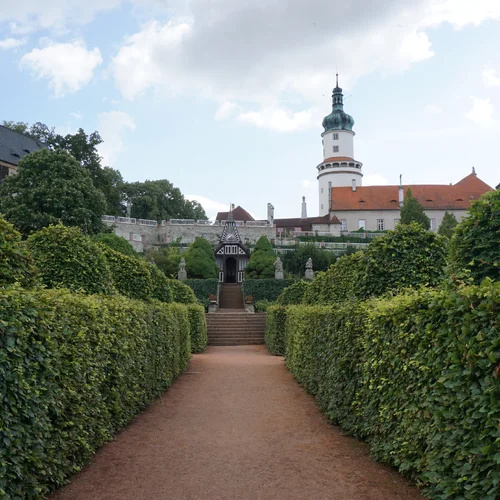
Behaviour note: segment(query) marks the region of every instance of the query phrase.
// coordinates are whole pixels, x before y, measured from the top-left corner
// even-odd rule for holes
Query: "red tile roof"
[[[321,163],[332,162],[354,162],[356,161],[352,158],[348,157],[329,157],[321,162]]]
[[[234,220],[239,221],[254,221],[255,219],[244,209],[240,206],[237,206],[232,212]],[[227,219],[229,212],[219,212],[217,215],[216,220],[220,221],[221,220],[227,220]]]
[[[470,202],[485,193],[493,189],[481,180],[475,174],[471,174],[454,185],[403,185],[404,193],[410,188],[414,196],[425,209],[440,210],[466,209],[470,207]],[[331,210],[335,211],[348,210],[399,210],[399,186],[362,186],[353,191],[351,187],[332,187],[332,199]]]

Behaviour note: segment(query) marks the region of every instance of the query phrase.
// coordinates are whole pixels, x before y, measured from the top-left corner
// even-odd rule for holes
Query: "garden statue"
[[[313,258],[309,258],[306,263],[305,279],[312,280],[314,279],[314,275],[312,259]]]
[[[183,258],[181,258],[179,266],[178,276],[178,280],[183,281],[187,279],[187,272],[185,268],[185,259]]]
[[[279,256],[278,256],[274,264],[275,268],[275,279],[279,280],[283,280],[284,279],[283,266]]]

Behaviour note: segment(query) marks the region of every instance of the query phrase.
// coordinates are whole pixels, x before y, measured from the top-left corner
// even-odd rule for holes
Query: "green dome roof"
[[[322,124],[324,128],[325,132],[331,130],[352,130],[355,122],[352,116],[344,112],[343,107],[343,97],[342,90],[338,85],[338,75],[337,78],[337,86],[333,89],[332,100],[332,112],[324,118]]]

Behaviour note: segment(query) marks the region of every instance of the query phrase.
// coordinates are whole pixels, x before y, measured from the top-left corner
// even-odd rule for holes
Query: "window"
[[[1,165],[0,166],[0,182],[2,182],[9,174],[9,169],[7,166]]]
[[[333,150],[334,154],[335,152],[339,152],[339,146],[333,146]]]
[[[382,231],[386,230],[385,229],[385,226],[384,219],[377,219],[377,230]]]
[[[345,219],[340,219],[340,230],[343,231],[347,231],[347,220]]]
[[[321,188],[321,194],[323,194],[323,188]]]
[[[321,210],[323,210],[323,204],[321,204]]]
[[[339,138],[339,137],[338,133],[334,133],[333,136],[333,140],[338,140]]]
[[[365,229],[366,231],[366,220],[364,219],[359,219],[358,222],[358,229]]]
[[[436,227],[436,222],[435,218],[430,218],[430,229],[431,231],[435,231]]]

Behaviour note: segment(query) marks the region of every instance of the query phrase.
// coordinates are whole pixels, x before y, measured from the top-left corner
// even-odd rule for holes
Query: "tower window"
[[[338,133],[334,133],[333,136],[333,140],[338,140],[339,138],[339,137]]]
[[[321,188],[321,194],[323,194],[323,188]]]
[[[339,152],[339,146],[333,146],[333,150],[334,154],[335,152]]]

